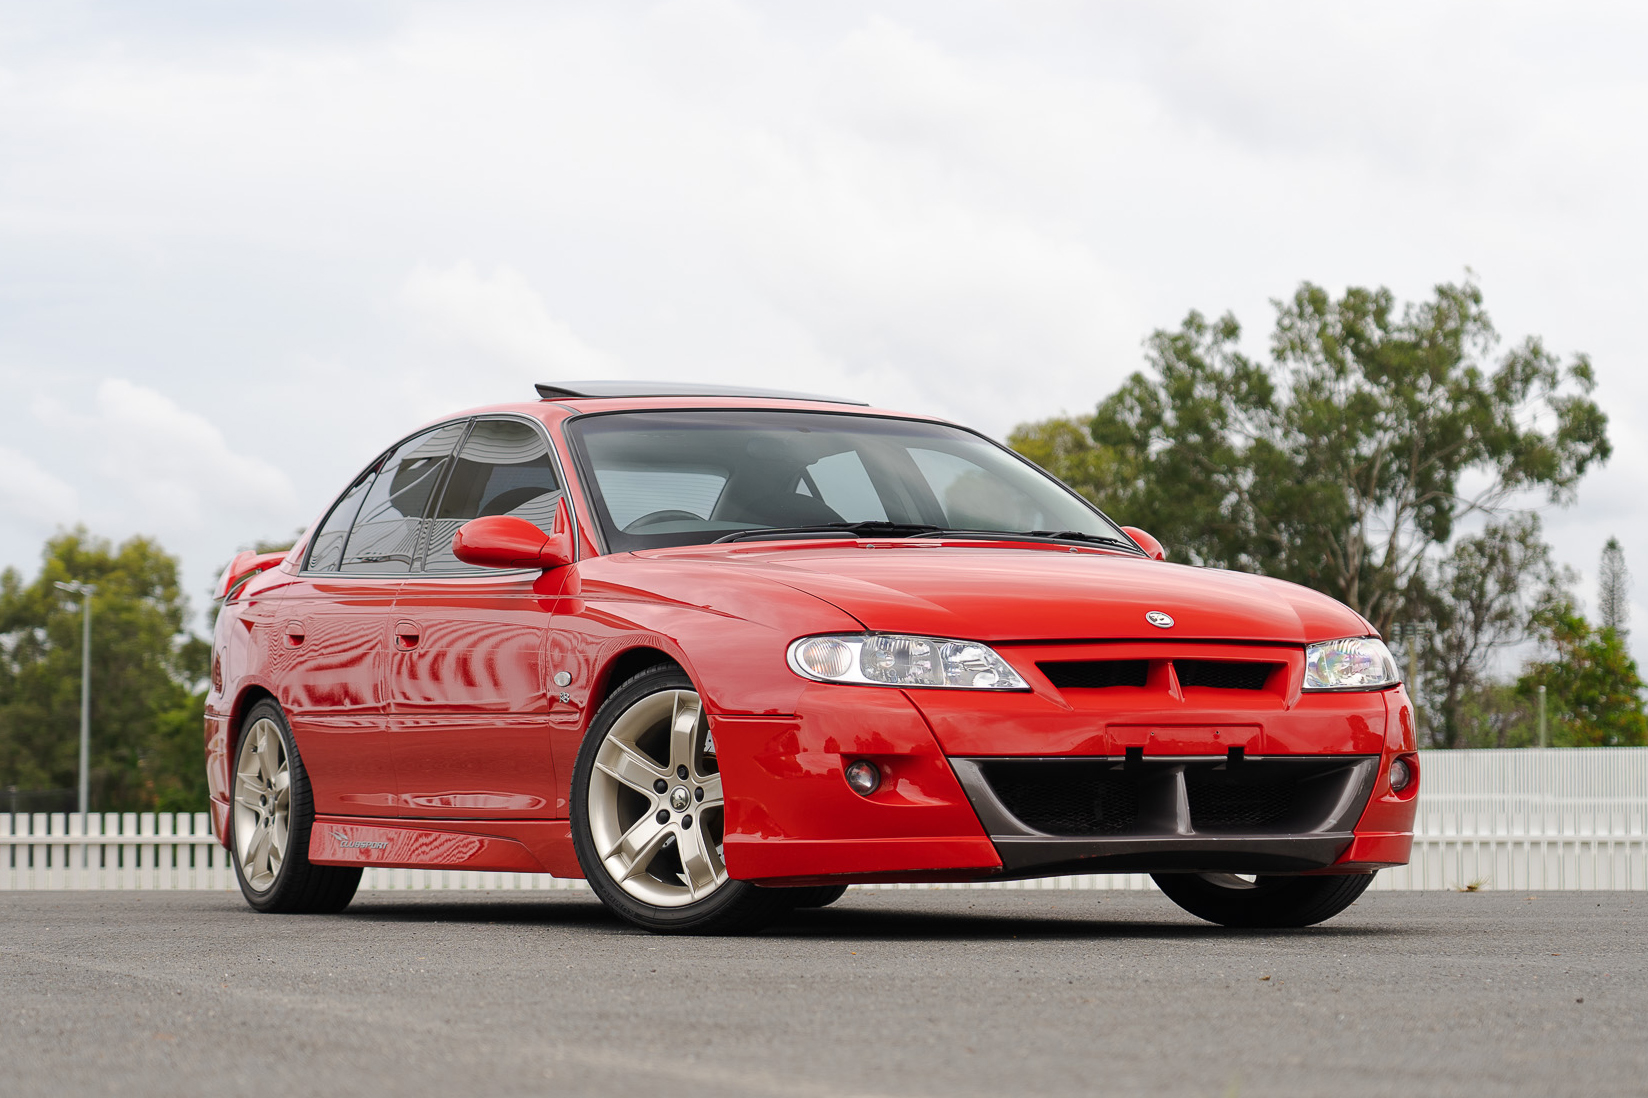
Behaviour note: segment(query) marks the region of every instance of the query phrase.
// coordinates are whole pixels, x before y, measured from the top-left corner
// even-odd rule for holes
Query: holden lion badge
[[[1162,629],[1171,628],[1174,624],[1174,619],[1165,612],[1152,610],[1146,614],[1146,620],[1151,624]]]

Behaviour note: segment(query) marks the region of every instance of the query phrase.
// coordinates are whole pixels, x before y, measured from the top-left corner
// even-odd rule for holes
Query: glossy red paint
[[[1131,526],[1123,526],[1122,530],[1138,544],[1152,560],[1165,561],[1166,557],[1165,549],[1156,538],[1140,528]]]
[[[258,573],[277,566],[283,562],[286,556],[286,551],[258,554],[248,550],[237,554],[221,576],[213,594],[214,601],[224,599],[240,585]]]
[[[1415,749],[1410,703],[1403,691],[1310,694],[1302,690],[1304,644],[1374,632],[1360,616],[1326,596],[1260,577],[1170,564],[1100,547],[947,539],[753,542],[605,554],[562,427],[574,415],[633,409],[745,407],[818,411],[813,401],[641,398],[513,404],[461,414],[522,416],[541,424],[568,482],[551,536],[510,519],[474,518],[459,532],[460,558],[498,564],[566,560],[556,567],[392,576],[302,573],[308,536],[280,560],[238,558],[226,574],[213,651],[223,675],[208,697],[205,740],[215,828],[224,835],[235,735],[247,706],[267,694],[282,705],[309,773],[319,814],[309,853],[319,863],[514,869],[580,876],[566,820],[573,762],[591,719],[621,678],[660,658],[676,661],[694,680],[709,714],[727,794],[725,860],[733,877],[766,881],[974,879],[1000,873],[1002,861],[949,760],[970,757],[1210,756],[1377,755],[1380,776],[1332,872],[1402,863],[1408,856],[1419,781],[1398,796],[1387,785],[1390,759]],[[1022,692],[897,689],[809,682],[786,666],[787,645],[805,635],[867,631],[959,637],[991,644],[1031,686]],[[1055,686],[1047,666],[1080,661],[1144,664],[1143,684],[1093,689]],[[1258,690],[1185,686],[1178,661],[1271,665]],[[886,777],[876,794],[861,798],[844,783],[843,768],[858,757],[875,761]],[[1152,611],[1172,616],[1170,630],[1149,624]]]
[[[459,561],[484,567],[514,569],[521,568],[553,569],[562,567],[574,560],[570,512],[563,497],[558,507],[552,530],[548,535],[527,520],[509,516],[487,516],[474,519],[460,527],[454,536],[452,550]]]

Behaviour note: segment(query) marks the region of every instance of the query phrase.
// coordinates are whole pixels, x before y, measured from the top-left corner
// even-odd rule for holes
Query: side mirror
[[[464,563],[493,568],[528,568],[551,569],[571,563],[573,554],[570,512],[564,495],[557,507],[552,533],[546,534],[534,524],[522,518],[510,516],[484,516],[465,523],[455,533],[452,545],[454,555]]]
[[[1123,526],[1122,530],[1152,559],[1159,561],[1166,561],[1166,554],[1164,548],[1153,536],[1141,529],[1130,526]]]

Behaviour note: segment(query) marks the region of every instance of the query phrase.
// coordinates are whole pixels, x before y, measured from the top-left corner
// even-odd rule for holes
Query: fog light
[[[863,796],[869,796],[879,788],[881,777],[879,770],[875,764],[867,760],[859,760],[848,765],[845,771],[846,780],[853,791]]]
[[[1413,768],[1405,758],[1396,758],[1391,764],[1389,774],[1389,783],[1393,792],[1401,793],[1411,785],[1413,780]]]

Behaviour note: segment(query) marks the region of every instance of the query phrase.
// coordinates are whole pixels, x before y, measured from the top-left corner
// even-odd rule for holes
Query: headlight
[[[1029,685],[990,647],[971,641],[919,636],[877,634],[804,637],[792,643],[787,651],[790,668],[804,677],[821,681],[905,687],[932,687],[999,690],[1027,690]]]
[[[1347,638],[1306,646],[1304,690],[1375,690],[1396,684],[1400,679],[1395,660],[1385,644],[1375,638]]]

